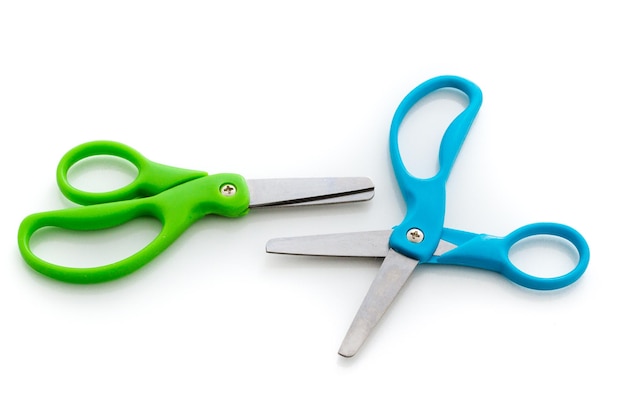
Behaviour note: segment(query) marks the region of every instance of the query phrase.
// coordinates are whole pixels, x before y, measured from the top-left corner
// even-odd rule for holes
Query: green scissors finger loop
[[[58,185],[62,193],[69,199],[77,203],[84,205],[98,204],[108,202],[126,200],[139,197],[143,197],[157,194],[182,183],[208,175],[206,172],[196,171],[169,166],[150,161],[133,148],[120,143],[108,141],[97,141],[82,144],[68,151],[61,159],[57,168],[56,176]],[[95,193],[78,189],[71,185],[68,179],[69,170],[80,161],[93,156],[112,156],[121,158],[133,164],[138,169],[138,175],[132,182],[125,186],[113,191]]]

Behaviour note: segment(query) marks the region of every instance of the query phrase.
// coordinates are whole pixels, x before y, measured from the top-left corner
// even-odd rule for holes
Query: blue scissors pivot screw
[[[385,258],[339,350],[340,356],[351,357],[356,353],[419,263],[460,265],[496,271],[519,285],[538,290],[552,290],[570,285],[584,273],[589,261],[589,249],[585,240],[576,230],[564,225],[553,223],[536,223],[522,227],[503,237],[498,237],[444,228],[445,202],[445,184],[455,160],[482,102],[482,93],[476,85],[465,79],[454,76],[441,76],[427,81],[417,87],[404,98],[396,111],[391,124],[389,147],[395,175],[407,205],[407,213],[402,223],[390,230],[274,239],[267,242],[266,251],[273,253],[332,256],[380,257]],[[432,178],[420,179],[413,176],[407,171],[400,155],[398,144],[398,131],[409,110],[426,95],[443,88],[455,89],[465,94],[469,100],[467,107],[454,119],[445,132],[440,144],[439,155],[439,171]],[[569,272],[561,276],[546,278],[534,277],[518,269],[509,259],[509,251],[514,244],[523,239],[534,235],[553,235],[571,242],[578,252],[578,264]]]

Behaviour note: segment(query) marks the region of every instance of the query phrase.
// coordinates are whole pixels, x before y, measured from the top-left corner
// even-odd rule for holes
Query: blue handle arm
[[[551,290],[568,286],[580,278],[588,266],[590,255],[588,244],[580,233],[568,226],[555,223],[535,223],[520,228],[503,237],[498,237],[482,234],[477,234],[445,228],[442,234],[442,239],[453,244],[457,247],[439,256],[435,256],[424,262],[439,264],[460,265],[490,270],[500,273],[510,280],[522,286],[539,290]],[[579,257],[577,265],[569,272],[561,276],[546,278],[533,276],[520,270],[510,261],[509,252],[513,245],[525,238],[538,235],[549,235],[562,238],[570,242],[577,250]]]
[[[440,240],[444,222],[446,197],[445,184],[461,147],[482,103],[482,93],[478,86],[468,80],[455,76],[440,76],[427,81],[417,87],[402,100],[393,118],[390,131],[390,154],[396,178],[407,205],[407,213],[402,223],[394,229],[389,242],[391,248],[407,256],[424,261],[432,256]],[[427,179],[419,179],[410,174],[403,163],[398,144],[398,135],[400,127],[409,110],[420,100],[429,94],[442,88],[450,88],[458,90],[468,96],[468,105],[452,122],[447,129],[441,141],[439,151],[439,171],[434,177]],[[423,232],[424,240],[419,244],[410,243],[406,237],[407,231],[417,227]]]

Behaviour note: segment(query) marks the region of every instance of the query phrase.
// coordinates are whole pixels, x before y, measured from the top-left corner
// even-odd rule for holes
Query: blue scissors
[[[552,290],[570,285],[584,273],[589,261],[589,247],[581,234],[569,226],[555,223],[537,223],[524,226],[503,237],[472,233],[444,227],[445,207],[445,185],[455,160],[482,103],[482,91],[473,83],[457,76],[441,76],[429,80],[418,86],[403,99],[396,111],[391,124],[389,145],[393,169],[407,207],[407,212],[403,222],[391,230],[272,239],[267,243],[266,250],[271,253],[330,256],[380,257],[385,259],[339,349],[340,356],[351,357],[357,352],[419,263],[459,265],[495,271],[521,286],[539,290]],[[416,103],[430,93],[446,88],[458,90],[468,96],[468,105],[449,125],[440,143],[438,173],[427,179],[416,178],[408,172],[401,157],[398,144],[398,133],[405,116]],[[509,250],[520,240],[537,235],[552,235],[570,242],[578,252],[578,263],[572,270],[561,276],[546,278],[533,276],[517,268],[509,259]]]
[[[244,216],[253,208],[327,204],[370,200],[374,194],[374,186],[368,178],[361,177],[325,178],[247,179],[238,174],[226,173],[209,175],[205,172],[173,167],[151,161],[134,149],[121,143],[109,141],[94,141],[79,145],[67,152],[61,159],[57,168],[57,183],[62,193],[70,200],[83,206],[28,215],[21,223],[18,232],[18,247],[26,263],[41,274],[65,282],[87,284],[109,281],[131,273],[149,262],[171,245],[193,223],[210,214],[233,218]],[[126,258],[109,264],[92,267],[70,267],[53,263],[41,258],[31,247],[30,242],[33,235],[41,229],[50,227],[81,231],[97,230],[116,227],[139,217],[154,217],[161,223],[161,230],[154,240],[137,252]],[[105,192],[90,192],[74,187],[68,179],[69,170],[78,163],[88,158],[99,156],[120,158],[133,164],[137,169],[137,176],[132,182],[118,189]]]

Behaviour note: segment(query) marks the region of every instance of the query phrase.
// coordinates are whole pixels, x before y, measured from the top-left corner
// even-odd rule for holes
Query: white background
[[[274,416],[365,415],[492,416],[625,415],[625,285],[621,236],[625,229],[623,213],[625,76],[623,8],[616,1],[535,1],[501,4],[490,1],[310,1],[214,2],[110,1],[2,2],[0,9],[0,137],[2,141],[3,215],[1,221],[0,324],[0,416],[270,415]],[[566,290],[544,293],[523,289],[490,272],[453,267],[420,266],[359,355],[347,361],[336,351],[381,261],[291,257],[265,254],[264,244],[271,237],[391,228],[401,221],[405,210],[387,156],[388,125],[399,101],[426,78],[451,73],[471,79],[483,89],[484,103],[449,179],[446,226],[501,236],[531,221],[559,221],[583,232],[591,248],[591,262],[584,277]],[[76,286],[51,280],[28,269],[15,245],[18,225],[26,214],[73,206],[57,190],[54,175],[58,160],[70,147],[94,139],[116,140],[132,146],[154,161],[211,172],[237,172],[249,178],[368,175],[376,185],[376,197],[368,203],[340,206],[258,211],[238,220],[209,217],[197,223],[158,259],[133,275],[104,285]],[[68,235],[47,250],[70,261],[96,255],[105,257],[145,236],[134,225],[125,231],[72,242]],[[418,151],[414,142],[403,141],[407,163],[417,171],[434,168],[440,130]],[[438,128],[439,114],[460,109],[463,102],[443,93],[441,105],[420,121],[425,132]],[[560,268],[572,260],[556,246],[528,263]]]

